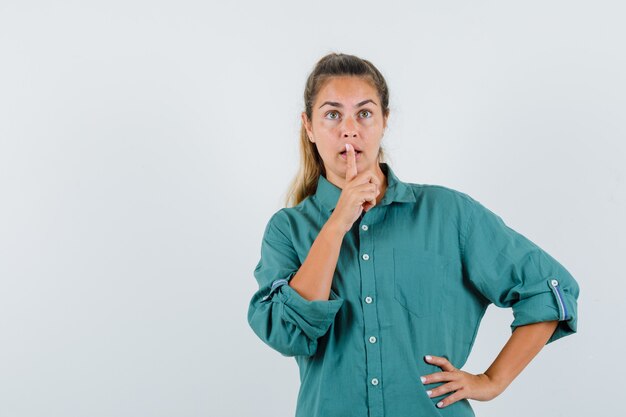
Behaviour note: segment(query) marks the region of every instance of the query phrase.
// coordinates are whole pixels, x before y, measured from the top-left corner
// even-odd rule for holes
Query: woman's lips
[[[347,158],[347,153],[345,151],[340,153],[342,159],[346,160]],[[362,152],[360,151],[355,151],[355,157],[357,160],[359,159]]]

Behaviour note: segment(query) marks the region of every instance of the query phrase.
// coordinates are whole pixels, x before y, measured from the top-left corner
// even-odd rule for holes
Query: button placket
[[[366,336],[364,341],[365,347],[365,357],[364,355],[366,377],[369,382],[368,404],[371,417],[384,415],[382,389],[377,386],[382,386],[382,359],[380,347],[377,337],[380,333],[377,300],[376,281],[374,265],[376,261],[375,235],[373,226],[381,217],[384,213],[380,210],[373,210],[367,212],[362,219],[363,223],[359,227],[358,259],[360,266],[361,291],[363,313],[364,329]]]

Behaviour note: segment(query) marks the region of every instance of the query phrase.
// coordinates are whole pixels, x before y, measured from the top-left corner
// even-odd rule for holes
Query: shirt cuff
[[[308,300],[303,297],[294,289],[285,282],[277,288],[275,296],[283,305],[282,316],[284,320],[293,324],[299,328],[310,338],[314,340],[326,334],[333,322],[338,311],[343,304],[344,300],[338,297],[336,293],[331,289],[331,299],[327,300]]]
[[[549,288],[545,291],[519,301],[513,305],[514,322],[510,325],[512,330],[519,326],[533,323],[557,320],[559,321],[556,329],[546,344],[548,344],[560,338],[577,332],[577,300],[568,292],[563,291],[557,279],[549,279],[545,282]]]

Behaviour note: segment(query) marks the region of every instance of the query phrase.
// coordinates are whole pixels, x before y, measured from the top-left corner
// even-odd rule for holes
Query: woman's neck
[[[385,174],[382,170],[380,166],[380,164],[377,164],[378,167],[376,171],[376,175],[379,179],[380,187],[379,186],[380,192],[378,196],[377,195],[376,204],[378,205],[382,200],[385,194],[387,187],[388,183],[387,182],[387,178]]]

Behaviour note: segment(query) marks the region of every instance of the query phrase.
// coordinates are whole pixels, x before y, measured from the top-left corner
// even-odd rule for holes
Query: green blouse
[[[426,363],[423,357],[428,354],[446,357],[457,368],[463,368],[472,348],[482,318],[489,304],[512,308],[514,319],[510,328],[536,322],[560,320],[548,343],[576,332],[579,286],[569,272],[556,260],[530,240],[506,225],[501,218],[465,193],[439,185],[405,183],[398,179],[387,163],[380,163],[389,183],[382,201],[362,216],[344,237],[335,271],[329,300],[308,301],[291,287],[289,282],[305,259],[314,240],[336,205],[342,190],[320,175],[316,192],[296,206],[278,210],[269,220],[262,239],[260,259],[254,271],[259,288],[249,302],[248,323],[261,340],[284,356],[294,356],[300,370],[300,387],[295,417],[345,417],[474,416],[469,400],[464,399],[440,409],[435,404],[447,395],[429,398],[425,392],[443,383],[423,385],[419,376],[441,371],[439,367]]]

